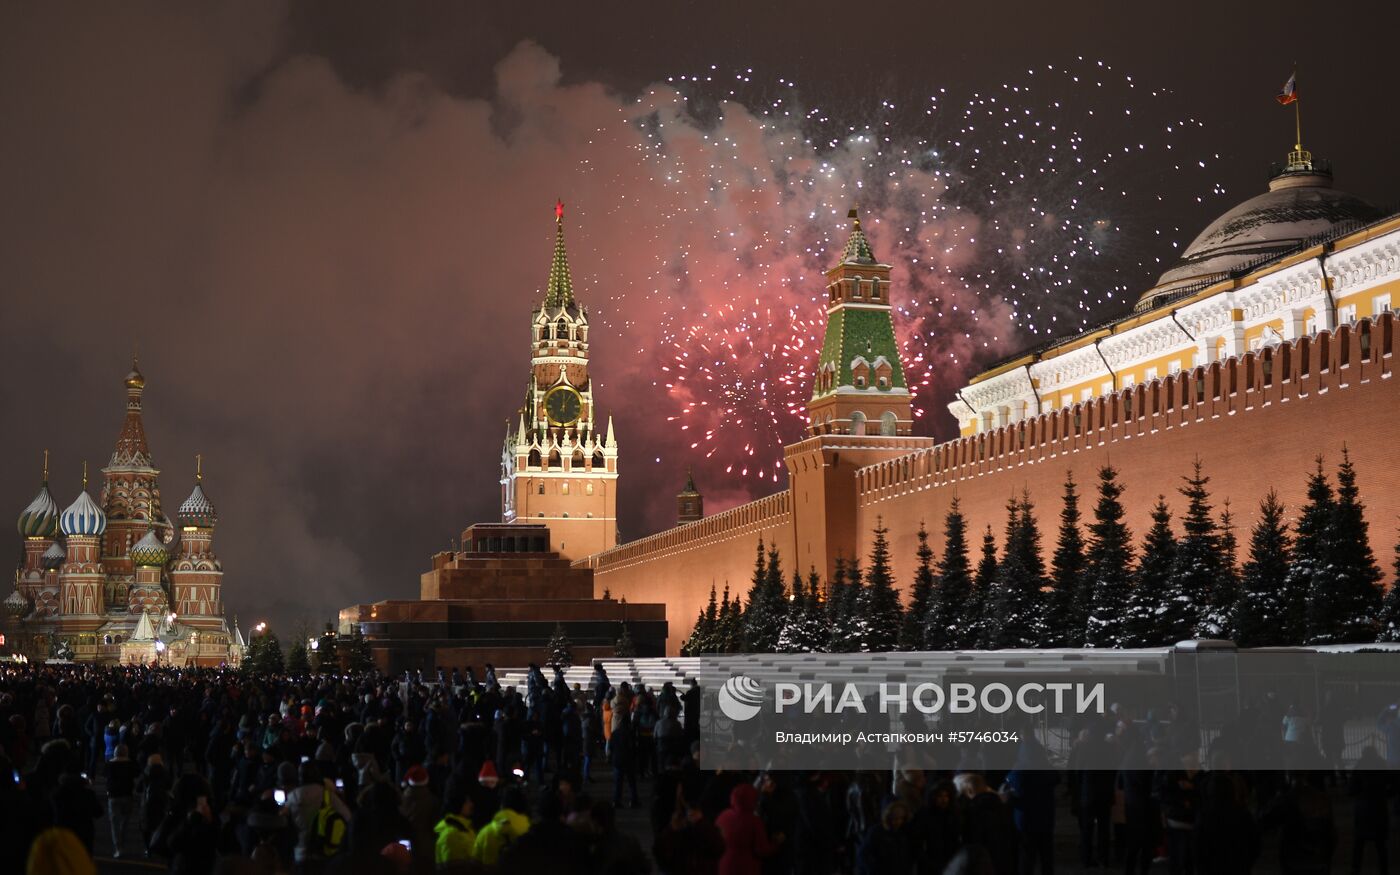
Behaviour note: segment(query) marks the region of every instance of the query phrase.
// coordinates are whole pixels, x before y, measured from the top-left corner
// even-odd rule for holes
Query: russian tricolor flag
[[[1294,103],[1298,98],[1296,86],[1296,71],[1290,77],[1284,85],[1276,98],[1280,105],[1286,105]]]

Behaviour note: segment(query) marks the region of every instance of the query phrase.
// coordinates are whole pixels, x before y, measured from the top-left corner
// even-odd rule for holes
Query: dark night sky
[[[594,345],[601,408],[615,412],[622,449],[622,527],[628,538],[663,527],[689,461],[716,508],[774,488],[721,473],[741,452],[725,445],[708,461],[681,453],[663,389],[653,387],[665,301],[637,294],[675,249],[703,248],[715,230],[611,222],[620,205],[645,215],[661,196],[633,150],[592,141],[654,83],[673,73],[753,67],[758,77],[797,79],[803,101],[856,117],[885,95],[908,102],[943,86],[963,97],[1084,56],[1170,95],[1152,104],[1156,118],[1099,113],[1083,131],[1095,144],[1151,143],[1163,118],[1192,115],[1204,124],[1190,146],[1210,152],[1209,176],[1181,175],[1179,198],[1160,200],[1128,190],[1115,209],[1180,234],[1135,237],[1142,262],[1164,259],[1227,206],[1262,189],[1264,169],[1290,146],[1292,116],[1271,98],[1298,60],[1307,145],[1337,163],[1338,185],[1383,206],[1400,202],[1392,50],[1400,14],[1384,3],[1144,4],[385,3],[328,1],[283,5],[5,4],[0,10],[0,346],[5,360],[2,494],[16,515],[34,493],[42,449],[54,451],[53,493],[62,506],[75,496],[82,459],[105,464],[122,418],[122,378],[135,345],[148,380],[147,424],[167,506],[177,506],[191,488],[194,452],[204,452],[207,487],[223,518],[214,542],[226,565],[225,603],[243,618],[321,620],[351,601],[414,595],[426,558],[470,522],[497,516],[499,438],[526,385],[526,314],[548,272],[550,207],[558,194],[573,205],[570,242],[578,294],[600,317]],[[947,436],[946,392],[983,363],[1029,341],[1007,325],[1008,308],[989,297],[984,314],[930,347],[957,359],[932,384],[924,430]],[[746,210],[698,212],[751,234],[770,192],[756,185]],[[793,255],[793,272],[824,263],[820,251]],[[1142,266],[1128,280],[1145,288],[1156,271]],[[1078,318],[1110,317],[1120,305],[1109,302]],[[1068,105],[1091,92],[1055,94]]]

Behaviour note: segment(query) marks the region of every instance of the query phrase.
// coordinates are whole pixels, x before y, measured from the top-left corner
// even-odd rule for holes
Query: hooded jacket
[[[434,862],[440,866],[449,863],[455,863],[475,859],[475,847],[478,836],[473,828],[470,820],[450,813],[434,826],[435,840]]]
[[[770,842],[761,818],[756,814],[757,792],[751,783],[740,783],[733,788],[730,795],[730,808],[721,813],[714,823],[724,838],[725,851],[719,862],[718,871],[721,875],[759,875],[762,871],[761,859],[772,854],[776,847]]]
[[[499,809],[490,822],[477,834],[475,842],[475,858],[485,865],[491,866],[497,863],[504,848],[529,831],[530,823],[528,816],[508,808]]]

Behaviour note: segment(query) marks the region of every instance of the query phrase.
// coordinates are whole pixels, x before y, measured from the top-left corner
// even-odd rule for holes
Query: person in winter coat
[[[1298,771],[1291,774],[1292,785],[1261,815],[1260,824],[1265,830],[1277,827],[1280,832],[1280,839],[1277,870],[1285,875],[1324,875],[1330,871],[1337,840],[1334,815],[1330,798],[1322,785],[1323,774]]]
[[[1060,777],[1052,768],[1044,749],[1033,735],[1027,733],[1020,744],[1013,770],[1006,776],[1006,784],[1015,824],[1021,839],[1021,853],[1020,874],[1027,875],[1036,871],[1049,875],[1054,871],[1053,844],[1055,820],[1055,790]]]
[[[1140,875],[1146,875],[1153,860],[1160,841],[1161,821],[1160,808],[1154,793],[1154,773],[1157,767],[1159,754],[1158,749],[1145,750],[1140,739],[1129,740],[1122,766],[1116,777],[1116,786],[1123,799],[1124,821],[1125,875],[1132,875],[1135,868]]]
[[[1111,814],[1115,796],[1114,789],[1115,773],[1104,769],[1101,764],[1109,760],[1108,745],[1097,727],[1082,729],[1070,754],[1068,765],[1070,808],[1079,823],[1081,864],[1086,868],[1108,863],[1110,842]]]
[[[942,781],[927,788],[925,802],[915,811],[912,829],[915,843],[916,867],[919,875],[941,875],[960,845],[960,828],[959,815],[955,802],[956,792],[952,782]]]
[[[715,875],[725,848],[724,841],[716,826],[705,819],[700,809],[687,803],[682,793],[678,792],[676,806],[668,825],[657,833],[653,854],[659,868],[666,875]]]
[[[169,872],[175,875],[203,875],[213,870],[218,846],[219,828],[209,804],[209,787],[202,777],[188,773],[177,781],[171,795],[170,809],[152,839],[153,850],[169,858]]]
[[[1259,854],[1259,831],[1248,806],[1246,789],[1235,776],[1223,770],[1204,774],[1200,813],[1196,828],[1196,871],[1204,875],[1249,875]]]
[[[446,815],[434,826],[434,863],[440,868],[463,865],[474,859],[477,834],[472,824],[473,800],[465,782],[456,782],[449,786],[446,797]]]
[[[524,792],[518,787],[511,786],[502,793],[501,806],[488,824],[477,834],[474,849],[474,857],[485,866],[495,866],[504,849],[529,830],[530,820],[527,813],[528,805]]]
[[[104,813],[86,777],[68,771],[62,775],[52,797],[52,824],[72,831],[81,841],[91,855],[94,847],[96,820]]]
[[[838,799],[830,785],[829,776],[821,772],[812,772],[807,775],[797,794],[797,823],[793,839],[794,871],[800,875],[813,875],[830,872],[841,836],[837,818]]]
[[[1374,747],[1368,745],[1363,750],[1349,777],[1348,789],[1353,801],[1354,825],[1353,833],[1352,866],[1353,872],[1361,872],[1366,844],[1375,844],[1379,873],[1388,872],[1388,844],[1389,802],[1395,791],[1394,779],[1387,769],[1384,761]]]
[[[411,767],[406,773],[400,811],[409,822],[413,830],[412,843],[413,856],[423,868],[433,857],[434,832],[440,808],[439,800],[433,793],[429,785],[429,774],[422,765]]]
[[[784,838],[781,834],[770,839],[762,821],[756,813],[758,791],[749,783],[739,783],[730,793],[730,807],[719,815],[715,823],[725,842],[725,851],[719,862],[718,875],[762,875],[762,859],[771,855]]]
[[[1194,872],[1196,827],[1198,822],[1200,791],[1198,785],[1200,770],[1195,753],[1187,753],[1181,758],[1182,768],[1159,773],[1156,779],[1156,792],[1166,829],[1169,872],[1173,875],[1190,875]]]
[[[107,725],[103,733],[104,747],[104,759],[110,761],[115,755],[116,746],[121,742],[121,724],[119,720],[113,719]]]
[[[107,808],[114,850],[114,858],[121,859],[125,845],[125,835],[134,811],[135,804],[136,764],[130,759],[126,744],[118,744],[115,749],[113,757],[109,760],[106,786],[107,796]]]
[[[991,790],[980,773],[964,772],[956,776],[955,781],[960,793],[963,818],[963,839],[965,844],[984,847],[992,857],[994,871],[999,875],[1015,875],[1017,864],[1017,839],[1015,826],[1010,808],[1002,800],[999,795]]]
[[[856,858],[856,870],[859,875],[912,875],[915,868],[915,860],[906,831],[911,814],[903,801],[894,801],[885,806],[880,823],[871,829],[858,848]]]
[[[138,780],[138,788],[140,796],[143,846],[149,849],[155,832],[165,818],[171,787],[171,779],[160,754],[151,754],[147,759],[145,768]]]

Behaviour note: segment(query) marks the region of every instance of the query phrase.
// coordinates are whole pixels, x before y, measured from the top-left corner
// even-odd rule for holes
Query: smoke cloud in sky
[[[858,201],[878,255],[894,265],[900,331],[928,433],[949,436],[948,396],[976,367],[1055,325],[1078,325],[1084,301],[1026,297],[1000,278],[1025,275],[1029,264],[988,247],[1042,246],[1031,262],[1062,268],[1045,255],[1069,239],[1055,203],[1039,245],[1007,226],[1004,212],[954,197],[947,166],[880,135],[813,142],[812,119],[734,100],[701,114],[682,85],[663,82],[636,92],[563,77],[559,57],[526,39],[495,64],[490,94],[468,97],[417,71],[356,83],[326,57],[294,48],[283,6],[11,5],[0,13],[0,266],[5,465],[0,483],[16,514],[34,492],[42,450],[53,450],[52,491],[62,505],[76,496],[82,460],[105,465],[123,415],[122,381],[134,349],[147,378],[146,422],[167,508],[176,507],[193,485],[193,454],[203,453],[206,486],[221,515],[214,546],[225,562],[225,602],[247,627],[257,619],[322,621],[353,601],[417,596],[417,576],[467,523],[498,518],[500,441],[522,400],[528,374],[527,319],[547,277],[554,198],[563,198],[576,293],[591,314],[599,409],[614,415],[621,449],[622,529],[628,539],[666,526],[689,464],[712,511],[773,491],[778,448],[801,434],[800,404],[822,329],[822,275],[845,237],[845,209]]]

